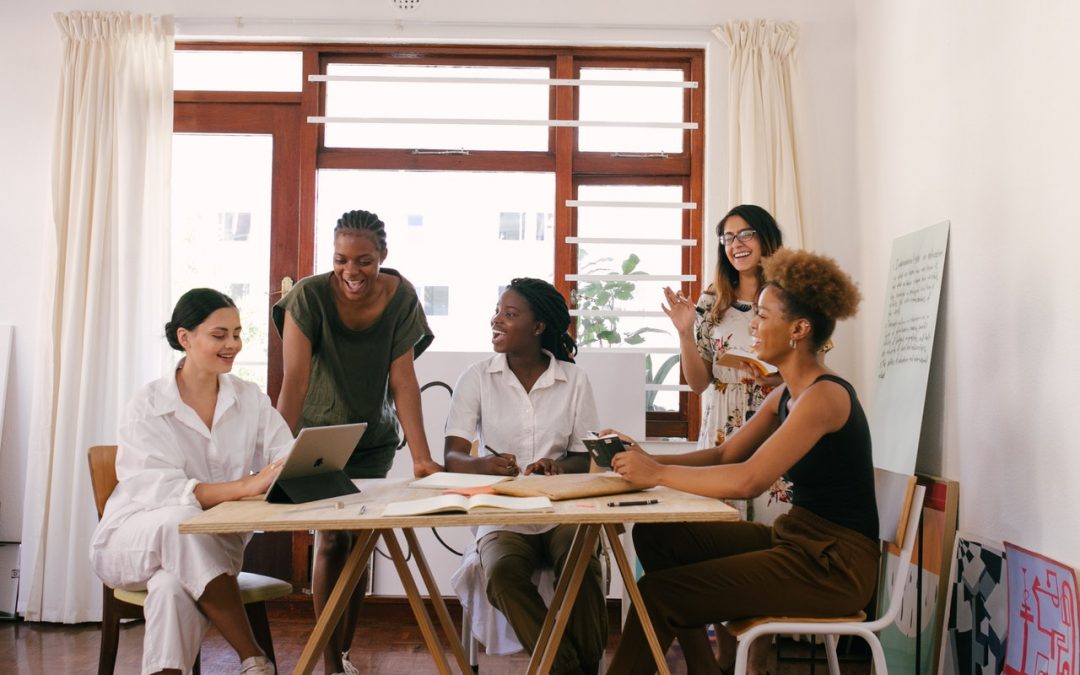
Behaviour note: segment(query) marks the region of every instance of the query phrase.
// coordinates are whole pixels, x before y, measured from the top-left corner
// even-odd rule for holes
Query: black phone
[[[626,447],[621,438],[615,435],[611,435],[602,437],[586,438],[581,440],[598,466],[610,470],[613,457],[616,453],[624,451]]]

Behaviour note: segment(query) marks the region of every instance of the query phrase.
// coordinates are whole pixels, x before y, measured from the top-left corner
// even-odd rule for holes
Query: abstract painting
[[[963,675],[997,675],[1002,672],[1005,660],[1005,643],[1009,615],[1006,554],[1000,542],[982,539],[965,533],[958,533],[953,551],[942,644],[940,673]]]
[[[1005,546],[1008,562],[1009,625],[1005,666],[1005,675],[1071,675],[1076,673],[1078,642],[1076,576],[1073,568],[1007,542]]]

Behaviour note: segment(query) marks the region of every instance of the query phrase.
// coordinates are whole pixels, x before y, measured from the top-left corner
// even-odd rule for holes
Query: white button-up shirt
[[[168,506],[185,505],[200,506],[193,491],[200,482],[215,483],[239,479],[286,455],[291,447],[293,436],[287,424],[258,386],[229,374],[219,375],[219,390],[210,430],[194,410],[180,399],[174,371],[143,387],[127,406],[119,428],[116,470],[119,483],[108,501],[91,546],[103,546],[111,532],[120,527],[132,513]]]
[[[597,427],[598,414],[587,374],[577,365],[560,361],[547,351],[550,360],[548,367],[528,393],[509,367],[504,354],[496,354],[467,368],[455,386],[444,433],[471,441],[479,436],[482,454],[485,444],[500,453],[514,454],[521,468],[543,458],[559,459],[567,452],[587,453],[581,439]],[[553,526],[485,526],[478,529],[477,540],[493,530],[502,529],[525,533],[540,533]]]

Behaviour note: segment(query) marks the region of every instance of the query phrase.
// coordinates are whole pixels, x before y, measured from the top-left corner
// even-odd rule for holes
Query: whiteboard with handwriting
[[[949,234],[949,221],[894,239],[886,290],[880,347],[876,364],[876,387],[870,418],[875,466],[899,473],[912,474],[915,468],[937,321],[938,309]]]

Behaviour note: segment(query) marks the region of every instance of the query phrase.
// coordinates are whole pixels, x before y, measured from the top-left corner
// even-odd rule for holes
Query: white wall
[[[418,41],[531,42],[705,47],[707,51],[708,132],[706,223],[714,223],[726,210],[726,49],[711,36],[710,27],[732,19],[767,18],[797,20],[803,28],[799,51],[805,94],[805,167],[810,204],[807,213],[810,246],[830,252],[850,269],[856,264],[858,248],[854,216],[853,62],[854,20],[852,1],[740,0],[718,3],[711,0],[621,0],[522,2],[499,0],[423,0],[419,9],[400,11],[388,0],[344,3],[327,0],[245,0],[82,2],[0,0],[0,89],[8,93],[0,112],[0,146],[5,150],[0,165],[0,267],[7,281],[0,286],[0,322],[16,326],[14,354],[0,454],[0,540],[19,540],[32,382],[37,368],[34,349],[39,337],[40,263],[51,222],[49,177],[55,98],[61,55],[59,38],[50,15],[54,11],[136,9],[143,12],[177,15],[179,35],[287,36]],[[831,362],[844,371],[853,363],[853,340],[841,331]],[[245,16],[242,28],[227,18]],[[710,271],[716,259],[709,253],[705,269]],[[715,235],[709,235],[708,249],[715,249]]]
[[[1072,387],[1080,366],[1076,344],[1080,329],[1078,246],[1080,127],[1080,46],[1075,37],[1080,5],[1067,2],[878,0],[856,3],[857,168],[863,288],[867,297],[857,335],[867,352],[859,355],[859,385],[871,383],[891,240],[898,235],[947,219],[952,226],[935,354],[918,468],[960,481],[960,526],[986,536],[1003,538],[1077,566],[1080,562],[1080,538],[1075,535],[1080,457],[1080,416]]]

